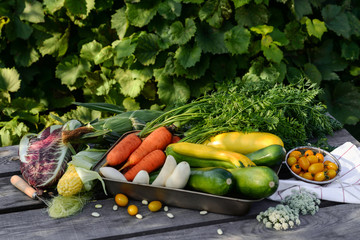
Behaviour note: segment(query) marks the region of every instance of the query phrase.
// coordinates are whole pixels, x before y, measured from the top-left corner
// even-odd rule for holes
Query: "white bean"
[[[94,217],[100,217],[100,214],[97,212],[92,212],[91,216],[92,215]]]

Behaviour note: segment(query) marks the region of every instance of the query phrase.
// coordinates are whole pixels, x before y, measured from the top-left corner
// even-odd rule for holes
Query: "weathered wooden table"
[[[109,198],[88,203],[80,214],[66,218],[53,219],[48,216],[45,205],[41,201],[31,199],[10,184],[10,177],[15,174],[20,175],[19,164],[17,157],[18,146],[0,147],[0,239],[55,239],[66,240],[79,239],[199,239],[289,239],[359,239],[360,229],[360,205],[354,204],[346,204],[323,201],[319,212],[314,216],[308,215],[300,217],[301,225],[290,230],[284,231],[278,231],[267,229],[255,219],[257,214],[279,203],[268,200],[264,200],[253,204],[247,214],[242,216],[235,216],[210,213],[202,215],[197,211],[169,206],[169,211],[175,216],[170,220],[164,211],[152,213],[140,201],[130,200],[130,202],[139,206],[139,211],[143,216],[143,220],[128,215],[125,208],[121,208],[117,211],[113,211],[114,199]],[[345,130],[340,130],[328,139],[331,146],[338,146],[349,141],[360,147],[360,143]],[[95,210],[102,215],[97,218],[90,216]],[[102,209],[95,209],[95,204],[102,204]],[[218,229],[222,229],[222,236],[217,233]]]

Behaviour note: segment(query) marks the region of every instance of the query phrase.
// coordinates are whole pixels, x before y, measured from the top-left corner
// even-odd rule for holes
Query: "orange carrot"
[[[128,181],[132,181],[136,175],[139,171],[144,170],[150,173],[155,170],[161,167],[165,162],[166,157],[165,153],[161,150],[158,149],[153,151],[148,154],[135,165],[128,170],[124,175],[125,177]]]
[[[172,137],[172,139],[171,143],[176,143],[180,141],[181,139],[179,136],[175,135]]]
[[[163,150],[170,144],[172,139],[172,135],[170,131],[165,127],[159,127],[151,133],[144,139],[140,145],[129,157],[127,161],[120,170],[124,169],[127,167],[132,166],[136,164],[145,156],[151,152],[158,149],[159,150]]]
[[[131,153],[137,149],[140,145],[142,141],[135,133],[131,133],[123,138],[111,151],[107,154],[106,159],[108,165],[113,166],[120,164],[125,161],[129,157]]]

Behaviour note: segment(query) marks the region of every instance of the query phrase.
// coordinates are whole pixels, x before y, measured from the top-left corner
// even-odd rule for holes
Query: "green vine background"
[[[76,118],[84,122],[108,116],[112,113],[97,111],[73,104],[75,102],[116,104],[123,110],[156,109],[166,110],[196,98],[209,91],[216,90],[219,83],[236,78],[258,81],[269,79],[291,84],[304,76],[319,85],[324,92],[318,97],[327,107],[329,112],[341,122],[359,140],[360,104],[360,20],[360,2],[347,0],[165,0],[8,0],[0,2],[0,146],[15,145],[26,132],[39,132],[45,127],[57,123],[55,116],[64,120]]]

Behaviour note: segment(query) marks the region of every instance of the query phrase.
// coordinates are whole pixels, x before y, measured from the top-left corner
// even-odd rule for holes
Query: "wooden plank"
[[[322,208],[315,216],[308,215],[304,216],[300,216],[301,225],[286,231],[278,231],[265,228],[263,224],[257,222],[255,218],[245,219],[240,219],[236,221],[221,223],[216,223],[209,225],[197,227],[195,226],[189,228],[166,232],[147,234],[129,238],[131,240],[139,240],[144,239],[149,240],[154,239],[158,240],[167,239],[237,239],[241,240],[266,239],[282,239],[286,240],[291,239],[357,239],[360,232],[359,226],[360,222],[359,216],[360,212],[360,206],[355,204],[344,204],[326,208]],[[223,230],[223,235],[218,235],[217,229]]]
[[[216,231],[219,227],[224,233],[223,238],[230,239],[261,239],[265,238],[276,239],[289,239],[293,238],[300,239],[310,236],[315,239],[327,236],[342,236],[346,239],[356,239],[356,232],[360,223],[360,206],[355,204],[344,204],[323,208],[314,216],[309,215],[300,217],[302,222],[300,226],[290,230],[280,232],[268,229],[256,221],[257,211],[245,216],[229,216],[210,213],[201,216],[198,211],[170,207],[169,212],[173,213],[175,217],[171,219],[166,216],[166,212],[162,211],[153,213],[138,201],[130,201],[130,203],[139,206],[139,211],[143,216],[142,220],[127,214],[125,208],[121,208],[117,211],[113,211],[112,207],[114,203],[112,199],[108,199],[90,203],[77,215],[68,218],[58,219],[49,218],[45,209],[32,210],[1,215],[2,228],[0,228],[0,238],[6,237],[10,239],[84,239],[121,239],[125,238],[134,239],[194,239],[199,236],[203,239],[212,239],[219,238]],[[93,211],[99,212],[102,216],[95,218],[90,216]],[[100,209],[95,209],[94,205],[99,203],[104,206]]]
[[[29,209],[40,208],[45,207],[43,203],[37,200],[34,200],[30,198],[10,184],[10,177],[3,177],[1,178],[0,179],[0,213],[6,213],[16,211],[20,211],[23,209]]]
[[[328,141],[329,145],[334,146],[339,146],[346,142],[350,142],[357,146],[358,147],[360,147],[360,142],[356,139],[345,129],[343,129],[336,131],[333,135],[329,136],[328,137]]]
[[[8,176],[20,172],[20,163],[18,157],[18,145],[14,145],[16,146],[12,146],[2,147],[0,149],[0,177],[3,176]]]
[[[2,229],[0,227],[0,238],[5,236],[11,239],[57,239],[61,240],[66,239],[88,239],[112,237],[116,239],[144,234],[159,232],[166,232],[175,230],[180,226],[191,226],[211,224],[225,222],[237,221],[240,217],[216,214],[210,213],[206,215],[200,215],[198,211],[169,207],[169,211],[176,217],[170,219],[164,211],[154,212],[150,212],[145,205],[143,205],[138,201],[130,200],[130,204],[136,204],[139,208],[139,213],[143,215],[143,219],[137,219],[136,217],[127,215],[126,208],[121,208],[117,211],[112,210],[114,203],[113,199],[107,199],[87,204],[81,213],[71,217],[59,219],[53,219],[48,216],[45,209],[29,210],[29,211],[1,214]],[[97,218],[90,216],[93,211],[99,212],[101,216]],[[97,209],[93,206],[100,203],[104,206],[100,209]]]

